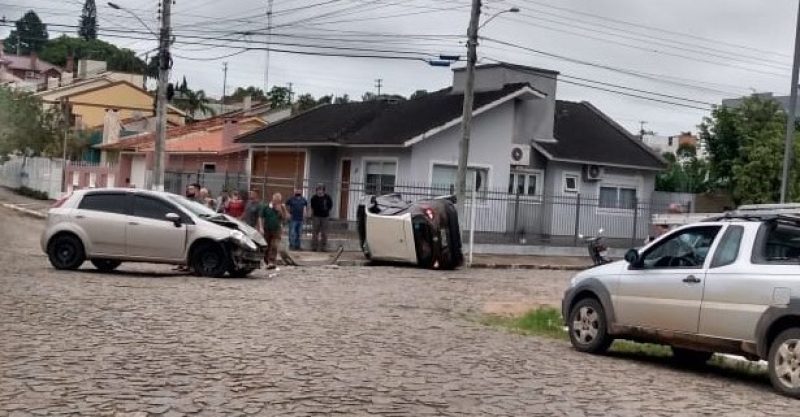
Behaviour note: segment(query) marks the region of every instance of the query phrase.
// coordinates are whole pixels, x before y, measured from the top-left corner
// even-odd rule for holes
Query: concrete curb
[[[470,268],[477,269],[494,269],[517,270],[552,270],[575,271],[581,271],[586,269],[590,266],[570,265],[554,265],[544,264],[540,265],[528,264],[504,264],[482,263],[474,263]],[[340,260],[335,264],[342,267],[354,267],[369,266],[370,262],[366,260]]]
[[[581,271],[587,269],[589,266],[571,265],[555,265],[543,264],[539,265],[531,264],[501,264],[479,263],[473,263],[471,268],[478,269],[499,269],[522,270],[552,270],[575,271]]]
[[[47,215],[38,211],[29,209],[14,204],[4,203],[3,202],[2,206],[21,213],[35,218],[42,219],[46,219]]]

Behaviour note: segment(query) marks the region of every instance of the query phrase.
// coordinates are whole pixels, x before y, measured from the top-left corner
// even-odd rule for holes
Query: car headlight
[[[238,244],[251,250],[257,250],[257,245],[242,232],[238,230],[233,230],[230,234],[230,238]]]

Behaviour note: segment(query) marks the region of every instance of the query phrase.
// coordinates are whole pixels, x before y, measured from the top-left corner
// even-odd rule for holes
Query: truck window
[[[711,267],[714,268],[732,264],[737,260],[744,229],[742,226],[729,226],[722,238],[714,256]]]
[[[766,222],[762,227],[756,248],[756,252],[754,258],[754,263],[782,263],[797,264],[800,260],[800,226],[791,224],[772,222]]]

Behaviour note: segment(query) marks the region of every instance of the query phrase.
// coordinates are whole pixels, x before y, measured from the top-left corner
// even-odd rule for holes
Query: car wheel
[[[59,270],[74,270],[79,268],[85,260],[85,254],[83,245],[77,237],[73,235],[61,235],[52,239],[48,246],[48,256],[53,267]]]
[[[800,328],[790,328],[780,333],[773,342],[770,349],[768,358],[769,368],[769,376],[773,386],[776,390],[785,395],[797,398],[800,398]]]
[[[222,277],[228,269],[228,261],[227,256],[224,250],[220,245],[212,244],[207,244],[194,251],[192,262],[192,266],[194,270],[198,275],[206,277]]]
[[[92,259],[90,262],[99,270],[103,272],[110,272],[116,269],[121,263],[121,261],[114,260],[108,259]]]
[[[238,269],[232,268],[229,272],[230,277],[235,278],[244,278],[246,277],[256,269],[252,268],[248,268]]]
[[[675,347],[671,347],[673,354],[673,360],[681,364],[689,366],[700,366],[706,363],[713,356],[713,352],[707,352]]]
[[[600,302],[592,298],[584,298],[575,303],[570,312],[568,323],[569,335],[571,343],[575,349],[582,352],[595,353],[601,353],[607,350],[613,340],[608,334],[607,329],[607,325],[605,313]]]

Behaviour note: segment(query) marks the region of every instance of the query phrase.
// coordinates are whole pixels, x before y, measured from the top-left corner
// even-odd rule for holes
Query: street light
[[[165,160],[165,151],[167,114],[166,107],[168,102],[167,95],[167,85],[169,78],[169,72],[171,68],[171,60],[169,51],[171,34],[171,10],[172,0],[162,1],[161,20],[161,28],[158,35],[140,18],[135,13],[112,2],[107,3],[110,8],[124,11],[135,18],[151,33],[159,40],[158,59],[159,64],[158,73],[158,84],[156,98],[156,120],[154,149],[155,157],[153,171],[152,189],[162,192],[164,188]]]
[[[481,29],[494,19],[499,16],[506,13],[519,13],[520,9],[517,7],[512,7],[508,9],[500,11],[496,13],[490,17],[482,24],[477,29]]]
[[[137,15],[133,12],[116,4],[112,2],[107,2],[108,6],[116,10],[120,10],[125,12],[129,14],[139,21],[152,35],[158,38],[158,35]]]
[[[521,10],[517,6],[500,11],[487,19],[483,24],[479,24],[481,4],[481,0],[472,0],[472,5],[470,21],[468,29],[466,78],[464,92],[462,124],[462,137],[459,143],[459,154],[456,183],[456,202],[459,215],[463,216],[464,212],[466,189],[466,179],[468,160],[474,97],[474,76],[477,58],[478,30],[503,13],[517,13]]]

